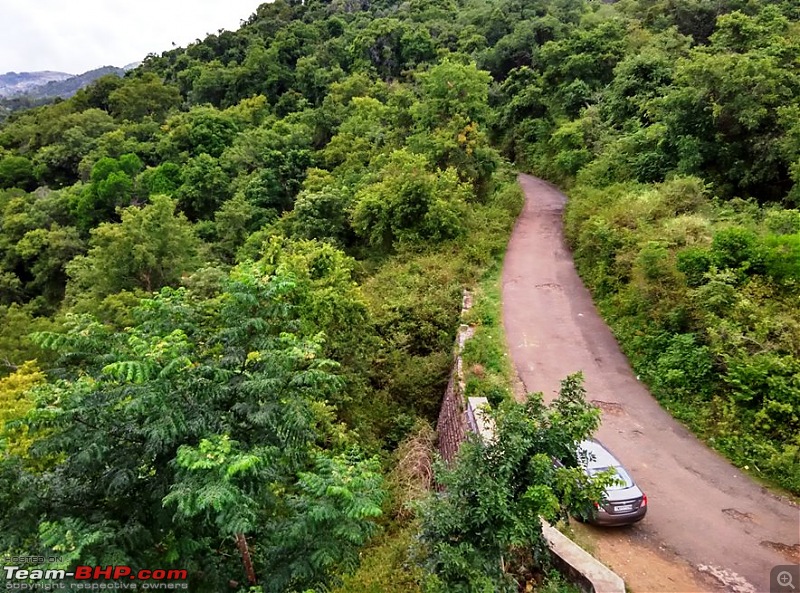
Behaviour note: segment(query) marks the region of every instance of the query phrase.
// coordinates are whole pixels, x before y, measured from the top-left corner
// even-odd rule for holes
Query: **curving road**
[[[562,213],[566,198],[556,187],[529,175],[518,176],[526,197],[525,205],[511,237],[503,268],[503,313],[508,349],[527,392],[542,391],[548,402],[558,391],[559,381],[569,373],[583,370],[588,397],[604,411],[598,436],[628,468],[649,498],[648,516],[639,524],[623,530],[634,557],[637,546],[659,555],[668,564],[690,564],[704,589],[744,593],[769,592],[769,572],[775,565],[800,563],[800,508],[764,489],[698,440],[664,410],[636,378],[612,334],[595,309],[590,295],[578,276],[562,233]],[[685,584],[670,590],[660,580],[639,579],[635,593],[673,593],[697,589]],[[619,530],[599,537],[619,539]],[[639,572],[646,575],[649,567],[640,565]]]

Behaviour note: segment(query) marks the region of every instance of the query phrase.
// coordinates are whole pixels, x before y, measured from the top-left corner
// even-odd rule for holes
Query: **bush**
[[[758,238],[754,232],[741,227],[729,227],[717,231],[713,238],[711,253],[714,262],[718,267],[735,269],[745,267],[755,272],[761,264],[761,255],[758,250]]]
[[[765,270],[768,275],[778,282],[800,281],[800,233],[791,235],[768,235],[765,240]]]
[[[466,203],[471,193],[469,186],[460,182],[454,169],[432,173],[426,171],[429,165],[424,156],[413,154],[405,150],[393,152],[389,162],[379,174],[380,180],[361,189],[355,196],[352,214],[352,223],[356,233],[374,247],[390,249],[398,243],[414,246],[434,244],[460,236],[465,232]]]
[[[677,253],[676,258],[676,265],[678,270],[684,274],[688,286],[693,287],[697,287],[704,283],[704,276],[709,270],[712,264],[712,256],[707,249],[696,247],[689,247]]]
[[[634,367],[668,409],[741,466],[755,467],[762,476],[797,493],[800,480],[797,435],[800,431],[800,386],[798,380],[800,325],[796,307],[800,264],[800,237],[797,233],[797,212],[762,208],[752,200],[709,201],[704,184],[696,178],[676,178],[656,186],[617,184],[600,189],[583,184],[576,188],[567,204],[566,227],[578,269]]]
[[[650,377],[650,382],[655,392],[666,397],[696,404],[701,400],[708,399],[714,383],[712,371],[713,367],[713,359],[708,347],[697,344],[695,334],[679,334],[672,337],[667,348],[656,360],[654,371]]]

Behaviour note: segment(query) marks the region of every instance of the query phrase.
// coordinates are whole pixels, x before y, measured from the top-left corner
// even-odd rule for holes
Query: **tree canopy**
[[[736,462],[796,493],[800,491],[800,323],[796,306],[800,276],[800,35],[797,3],[786,0],[447,0],[279,0],[261,5],[236,31],[221,31],[146,59],[122,78],[101,78],[69,99],[0,114],[0,524],[0,551],[11,554],[39,549],[64,551],[66,562],[149,565],[185,562],[197,590],[248,590],[251,574],[242,568],[240,547],[248,553],[262,591],[329,590],[358,565],[360,549],[380,527],[416,529],[393,519],[398,505],[384,479],[394,471],[393,451],[436,415],[449,375],[462,294],[498,267],[522,199],[511,169],[532,171],[571,192],[564,224],[579,270],[642,378],[669,409]],[[508,512],[494,518],[521,538],[490,540],[512,556],[537,538],[525,512],[548,512],[568,494],[541,458],[552,450],[523,443],[500,464],[489,446],[469,445],[465,457]],[[423,531],[429,540],[466,536],[472,548],[442,547],[428,556],[430,590],[460,583],[456,569],[469,556],[485,567],[475,582],[505,587],[494,557],[476,544],[481,525],[436,523],[429,512]],[[518,408],[501,408],[498,424],[529,438],[533,429]],[[508,492],[510,471],[526,471],[528,499]],[[452,520],[464,503],[455,497],[430,504]],[[472,476],[457,469],[438,478],[456,489]],[[547,425],[552,418],[532,399],[523,412]],[[480,388],[499,402],[510,390],[488,382]],[[476,323],[491,325],[498,315],[485,312]]]

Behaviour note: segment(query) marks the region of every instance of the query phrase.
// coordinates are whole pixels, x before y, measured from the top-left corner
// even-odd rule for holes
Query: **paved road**
[[[578,276],[563,236],[561,218],[566,197],[555,187],[530,175],[518,176],[527,199],[511,238],[503,268],[503,309],[505,329],[511,355],[527,392],[542,391],[548,401],[557,393],[560,380],[568,374],[582,369],[588,394],[603,410],[603,422],[597,436],[620,458],[649,497],[648,517],[628,530],[633,544],[647,546],[708,574],[719,574],[720,590],[769,592],[769,574],[772,566],[791,563],[792,554],[800,554],[800,508],[768,492],[698,440],[664,410],[636,378],[612,334],[598,314],[588,292]]]

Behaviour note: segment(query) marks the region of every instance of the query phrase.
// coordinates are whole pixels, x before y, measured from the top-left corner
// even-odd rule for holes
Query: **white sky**
[[[239,28],[241,20],[246,20],[264,0],[0,0],[0,73],[28,71],[51,70],[78,74],[104,65],[121,66],[141,60],[150,52],[158,54],[172,48],[172,43],[182,46],[221,29],[234,30]]]

